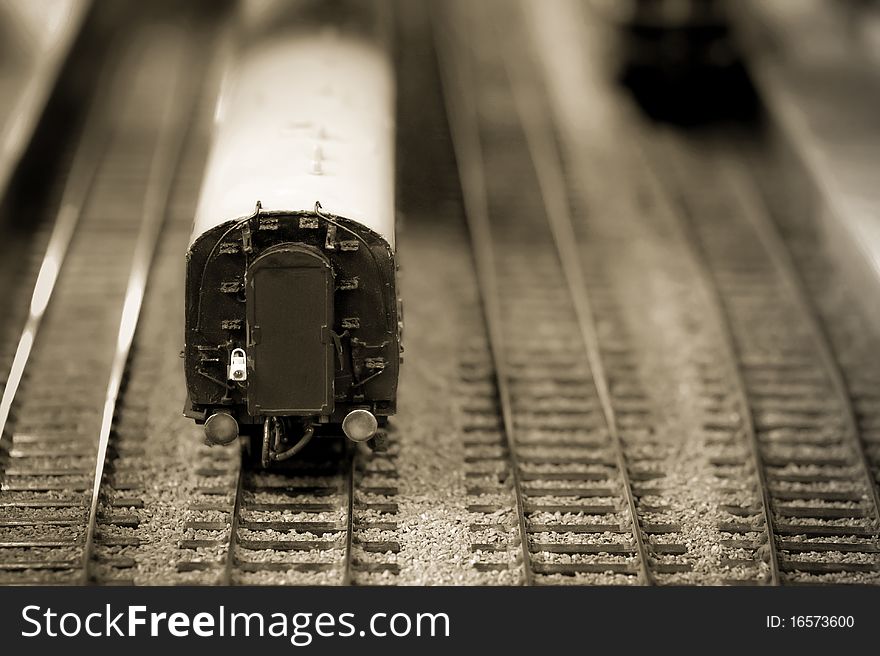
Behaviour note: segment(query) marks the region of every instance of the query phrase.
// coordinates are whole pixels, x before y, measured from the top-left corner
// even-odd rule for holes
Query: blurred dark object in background
[[[681,124],[694,124],[724,119],[737,119],[753,117],[757,105],[755,93],[741,60],[727,14],[728,7],[718,0],[635,0],[620,23],[622,62],[620,80],[630,89],[643,109],[654,119]]]

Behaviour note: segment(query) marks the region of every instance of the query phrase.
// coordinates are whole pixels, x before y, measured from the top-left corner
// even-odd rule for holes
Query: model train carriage
[[[394,256],[390,245],[381,237],[355,221],[323,213],[318,206],[314,212],[256,212],[249,218],[219,224],[196,239],[188,253],[186,319],[187,343],[185,355],[190,409],[188,413],[200,422],[222,413],[209,436],[221,442],[238,434],[227,416],[240,425],[258,424],[261,431],[266,418],[286,418],[306,431],[321,423],[342,423],[352,411],[365,410],[380,419],[394,413],[399,355],[399,336]],[[368,417],[356,423],[354,414],[346,431],[354,440],[372,437]]]
[[[294,455],[316,432],[336,433],[339,425],[352,440],[369,440],[383,419],[394,412],[400,352],[394,254],[394,78],[387,37],[390,24],[386,4],[345,0],[297,3],[260,1],[243,3],[246,36],[226,77],[218,100],[215,132],[195,218],[187,263],[185,366],[189,398],[186,413],[204,426],[210,443],[231,443],[240,432],[260,439],[263,464]]]

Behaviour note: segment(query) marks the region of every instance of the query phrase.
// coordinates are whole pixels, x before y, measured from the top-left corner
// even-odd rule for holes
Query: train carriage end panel
[[[329,259],[315,248],[293,244],[282,244],[268,250],[254,260],[247,270],[246,296],[248,333],[247,338],[247,353],[254,373],[249,381],[248,410],[251,416],[331,415],[334,407],[334,353],[332,337],[334,279]]]
[[[391,247],[381,236],[354,221],[321,212],[257,212],[251,217],[220,224],[194,241],[187,255],[186,315],[184,361],[188,395],[186,414],[201,423],[218,411],[228,412],[242,427],[262,424],[264,416],[311,416],[321,423],[341,423],[347,413],[356,408],[366,408],[380,418],[395,414],[401,348],[395,260]],[[230,375],[237,350],[247,353],[243,378]],[[322,273],[306,273],[312,261]],[[310,367],[308,375],[294,370]],[[328,330],[316,333],[326,323]],[[329,373],[323,379],[318,369]]]

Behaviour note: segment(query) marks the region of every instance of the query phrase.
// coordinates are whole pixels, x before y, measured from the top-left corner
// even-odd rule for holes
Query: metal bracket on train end
[[[315,201],[314,214],[318,217],[324,220],[327,226],[324,248],[328,250],[336,250],[337,247],[336,242],[337,227],[323,211],[320,201]]]
[[[242,382],[247,380],[247,361],[244,349],[237,348],[232,351],[227,372],[229,381]]]
[[[328,223],[325,241],[325,249],[330,250],[336,250],[336,235],[337,229],[335,225]]]
[[[333,342],[337,355],[338,363],[340,371],[344,369],[344,352],[342,343],[342,339],[348,336],[349,332],[346,330],[341,335],[330,329],[330,336]]]
[[[244,224],[241,231],[242,243],[242,248],[243,252],[248,253],[252,252],[252,234],[250,224],[250,218]]]
[[[242,243],[242,249],[245,253],[249,253],[253,251],[251,222],[258,218],[262,210],[262,204],[260,200],[256,200],[255,209],[253,214],[245,220],[241,231]]]

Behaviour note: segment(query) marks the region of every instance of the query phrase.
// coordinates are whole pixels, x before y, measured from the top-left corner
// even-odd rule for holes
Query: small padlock
[[[228,379],[232,381],[240,382],[247,380],[247,367],[246,354],[244,350],[240,348],[237,348],[232,351],[228,368]]]

